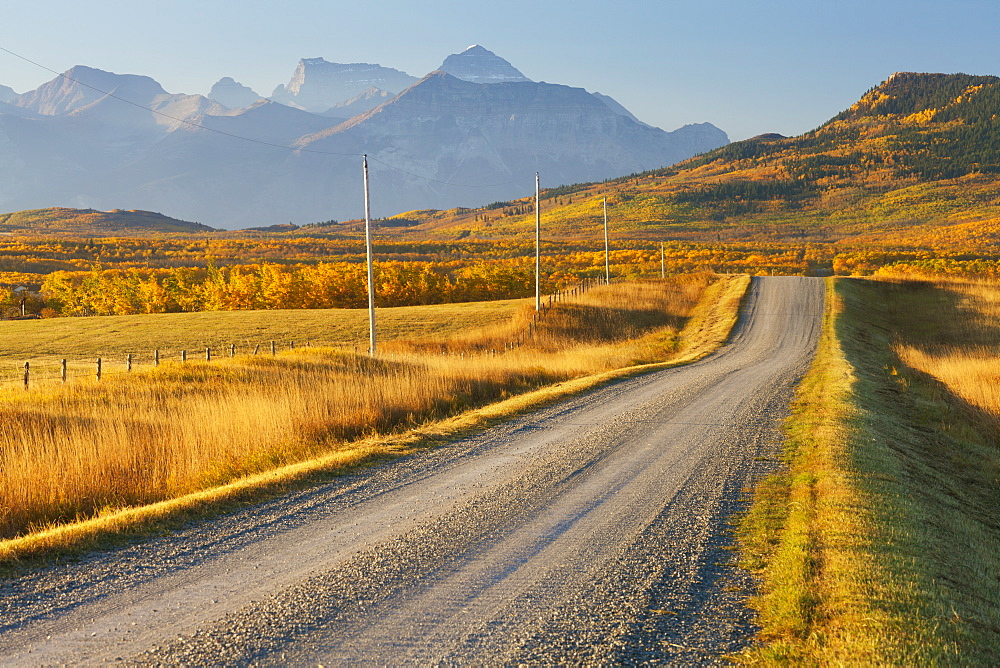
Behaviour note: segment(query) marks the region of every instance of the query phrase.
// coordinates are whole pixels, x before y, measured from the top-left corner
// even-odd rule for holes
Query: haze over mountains
[[[375,64],[357,63],[350,64],[330,63],[321,58],[308,58],[300,61],[288,85],[278,85],[270,97],[274,101],[317,113],[321,113],[340,103],[357,96],[373,88],[395,94],[418,82],[417,78],[400,71]]]
[[[229,108],[248,108],[263,97],[249,87],[242,84],[229,77],[224,77],[213,85],[207,97]]]
[[[899,257],[906,260],[941,258],[940,248],[965,248],[997,262],[1000,232],[1000,76],[897,72],[815,130],[794,137],[766,134],[729,144],[673,167],[646,172],[641,178],[621,178],[605,183],[568,187],[543,203],[546,233],[558,237],[600,235],[601,201],[606,198],[618,235],[679,241],[761,243],[841,243],[841,251],[797,251],[787,258],[790,263],[818,263],[823,253],[864,251],[836,266],[843,270],[873,271],[886,259],[876,247],[906,248]],[[411,213],[397,236],[452,238],[461,233],[470,239],[528,237],[535,224],[529,197],[486,210]]]
[[[61,206],[100,209],[145,209],[211,225],[234,228],[361,217],[362,213],[360,153],[368,153],[372,167],[372,215],[382,217],[413,209],[471,206],[522,196],[533,189],[534,171],[540,171],[544,187],[609,178],[668,165],[728,143],[725,133],[707,123],[689,125],[671,133],[643,124],[613,99],[583,89],[531,81],[506,60],[479,46],[446,58],[440,69],[421,79],[375,64],[337,64],[316,57],[301,60],[288,84],[278,86],[268,100],[227,76],[214,85],[208,96],[170,94],[148,76],[114,74],[80,65],[33,91],[18,95],[0,88],[0,211]]]

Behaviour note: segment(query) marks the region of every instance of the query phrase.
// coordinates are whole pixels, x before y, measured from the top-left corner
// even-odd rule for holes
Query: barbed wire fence
[[[11,388],[19,385],[27,389],[44,384],[52,385],[87,378],[99,381],[109,376],[126,374],[143,369],[157,368],[161,365],[194,362],[209,362],[232,358],[242,355],[267,355],[274,356],[281,352],[314,346],[312,341],[298,342],[292,339],[282,340],[275,339],[257,343],[230,343],[188,348],[155,348],[151,350],[127,352],[87,357],[33,357],[25,360],[0,363],[0,387]],[[347,350],[357,350],[358,346],[343,342],[324,344]]]
[[[274,339],[257,342],[218,342],[186,348],[157,348],[83,357],[37,356],[19,360],[0,361],[0,388],[15,388],[19,386],[29,389],[44,385],[64,384],[81,379],[101,380],[109,376],[116,376],[158,367],[162,364],[178,364],[216,361],[244,356],[276,356],[280,353],[314,346],[313,340]],[[503,348],[480,351],[480,355],[494,356],[517,349],[535,339],[541,322],[554,306],[578,298],[596,286],[605,285],[605,280],[584,279],[577,285],[550,293],[524,329],[506,342]],[[360,354],[367,352],[362,343],[346,341],[319,341],[317,345]],[[470,352],[447,352],[443,354],[464,356],[474,354]]]

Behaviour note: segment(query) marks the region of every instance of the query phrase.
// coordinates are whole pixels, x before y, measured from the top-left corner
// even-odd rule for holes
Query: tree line
[[[344,262],[323,262],[316,264],[284,265],[265,263],[225,267],[153,269],[105,269],[97,264],[88,272],[54,272],[46,277],[41,288],[45,306],[62,315],[111,315],[218,310],[316,308],[359,308],[368,305],[365,264]],[[380,262],[375,267],[376,304],[381,307],[518,298],[534,294],[534,268],[524,259],[466,264],[454,262]]]

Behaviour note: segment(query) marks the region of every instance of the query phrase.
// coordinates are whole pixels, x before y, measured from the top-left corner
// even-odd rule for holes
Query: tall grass
[[[377,359],[332,348],[308,348],[265,357],[245,356],[211,362],[166,363],[149,371],[29,390],[8,390],[0,396],[0,537],[16,537],[47,526],[95,516],[119,508],[147,504],[223,484],[240,477],[344,449],[359,437],[398,432],[558,381],[641,362],[662,361],[681,350],[678,332],[714,279],[708,276],[602,288],[576,303],[555,306],[544,320],[556,324],[518,349],[495,356],[471,352],[523,326],[525,315],[460,337],[468,354],[441,355],[439,343],[402,346]]]
[[[0,530],[6,538],[43,522],[73,520],[112,507],[147,503],[176,496],[315,455],[367,433],[387,433],[442,416],[566,376],[560,370],[527,369],[517,364],[489,364],[486,359],[377,360],[329,349],[312,349],[271,358],[244,358],[220,364],[167,364],[152,372],[101,382],[79,382],[67,388],[7,395],[0,402],[0,438],[3,444],[3,467],[0,478]]]
[[[900,345],[895,349],[903,362],[913,368],[933,376],[958,397],[996,418],[1000,418],[1000,361],[997,356],[997,349],[981,346],[942,346],[927,350],[909,345]]]
[[[991,416],[1000,418],[1000,328],[996,324],[1000,318],[1000,285],[994,282],[947,280],[924,283],[928,292],[934,291],[951,304],[951,310],[959,317],[939,317],[929,330],[921,331],[917,337],[909,336],[899,339],[893,348],[905,364],[937,379],[955,395],[971,405]]]
[[[534,351],[558,352],[572,349],[578,357],[582,346],[607,344],[642,337],[656,329],[661,346],[670,339],[676,348],[678,334],[708,288],[716,279],[711,273],[681,274],[664,281],[630,282],[626,284],[598,285],[583,293],[558,301],[550,308],[544,303],[542,313],[537,319],[534,303],[525,303],[509,320],[488,326],[476,328],[445,338],[413,338],[407,341],[396,340],[388,344],[387,350],[412,352],[477,353],[506,349],[507,344],[515,341],[522,342]]]

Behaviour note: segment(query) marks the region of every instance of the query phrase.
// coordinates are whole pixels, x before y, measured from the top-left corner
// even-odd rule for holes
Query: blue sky
[[[229,75],[265,95],[289,78],[299,58],[319,56],[335,62],[375,62],[420,76],[436,68],[447,55],[478,43],[504,57],[532,79],[577,86],[611,95],[645,121],[670,130],[686,123],[710,121],[738,139],[765,132],[797,134],[821,124],[896,70],[1000,74],[1000,3],[996,0],[952,0],[948,2],[881,0],[782,0],[616,1],[566,0],[491,2],[440,0],[428,4],[402,0],[351,2],[307,0],[225,2],[209,0],[99,0],[95,2],[34,0],[30,3],[5,3],[0,9],[0,46],[61,72],[79,63],[121,73],[145,74],[156,79],[171,93],[206,93],[215,80]],[[22,92],[51,79],[52,75],[0,51],[0,83]]]

